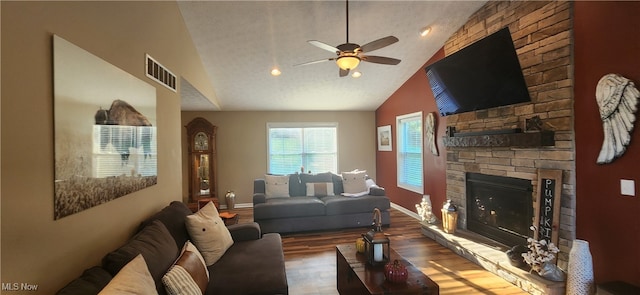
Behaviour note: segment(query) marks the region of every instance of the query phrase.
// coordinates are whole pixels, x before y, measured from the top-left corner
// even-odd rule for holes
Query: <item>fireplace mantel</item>
[[[443,137],[444,145],[448,147],[529,147],[534,147],[555,146],[554,131],[541,131],[539,132],[498,134],[478,135],[465,136]]]

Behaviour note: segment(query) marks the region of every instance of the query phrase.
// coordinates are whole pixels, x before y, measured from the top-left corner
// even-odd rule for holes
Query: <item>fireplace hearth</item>
[[[526,245],[526,240],[531,232],[529,228],[533,223],[533,205],[532,196],[533,188],[530,180],[509,177],[490,175],[468,172],[466,176],[466,183],[467,229],[483,236],[510,247],[517,245]]]

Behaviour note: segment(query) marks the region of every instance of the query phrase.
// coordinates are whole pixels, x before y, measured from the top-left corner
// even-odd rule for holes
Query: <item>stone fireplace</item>
[[[467,230],[473,232],[511,247],[526,244],[526,240],[530,233],[530,227],[533,219],[532,196],[532,190],[531,181],[523,179],[474,173],[466,173],[466,186]]]
[[[444,53],[448,55],[504,27],[509,27],[532,101],[527,103],[460,114],[439,118],[450,129],[475,136],[449,137],[439,137],[446,149],[447,179],[446,197],[458,206],[458,231],[454,234],[447,234],[441,231],[441,226],[423,224],[423,233],[454,251],[502,277],[532,294],[564,294],[564,282],[550,282],[510,265],[504,252],[513,241],[496,236],[500,230],[501,218],[514,213],[492,213],[491,196],[480,197],[478,202],[473,192],[469,203],[469,178],[473,179],[476,174],[518,179],[527,183],[518,186],[530,186],[531,191],[527,192],[532,198],[529,204],[522,203],[523,213],[528,219],[539,194],[538,172],[542,169],[562,170],[559,225],[555,229],[558,234],[557,244],[560,249],[557,265],[566,270],[570,242],[575,238],[575,158],[573,120],[573,101],[572,15],[573,5],[567,1],[489,1],[470,18],[445,44]],[[523,128],[524,120],[538,115],[543,121],[543,131],[534,133],[497,134],[491,131]],[[477,223],[488,225],[490,233],[477,234],[475,227]],[[508,230],[522,234],[523,222],[514,229]]]

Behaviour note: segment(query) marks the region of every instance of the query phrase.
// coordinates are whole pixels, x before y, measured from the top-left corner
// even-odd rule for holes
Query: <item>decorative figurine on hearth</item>
[[[431,224],[435,223],[437,221],[432,211],[432,207],[430,197],[430,195],[424,195],[420,204],[416,204],[415,206],[417,210],[418,215],[421,217],[421,220]]]
[[[601,119],[603,123],[604,139],[600,153],[597,159],[597,164],[607,164],[620,157],[624,154],[626,147],[630,142],[638,107],[638,100],[640,93],[631,80],[616,74],[607,74],[601,78],[596,87],[596,98],[599,109]]]

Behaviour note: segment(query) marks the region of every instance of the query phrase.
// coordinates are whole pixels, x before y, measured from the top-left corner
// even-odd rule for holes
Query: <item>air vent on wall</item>
[[[157,61],[147,54],[146,55],[146,76],[152,79],[175,92],[177,92],[177,81],[176,77],[173,73],[157,62]]]

